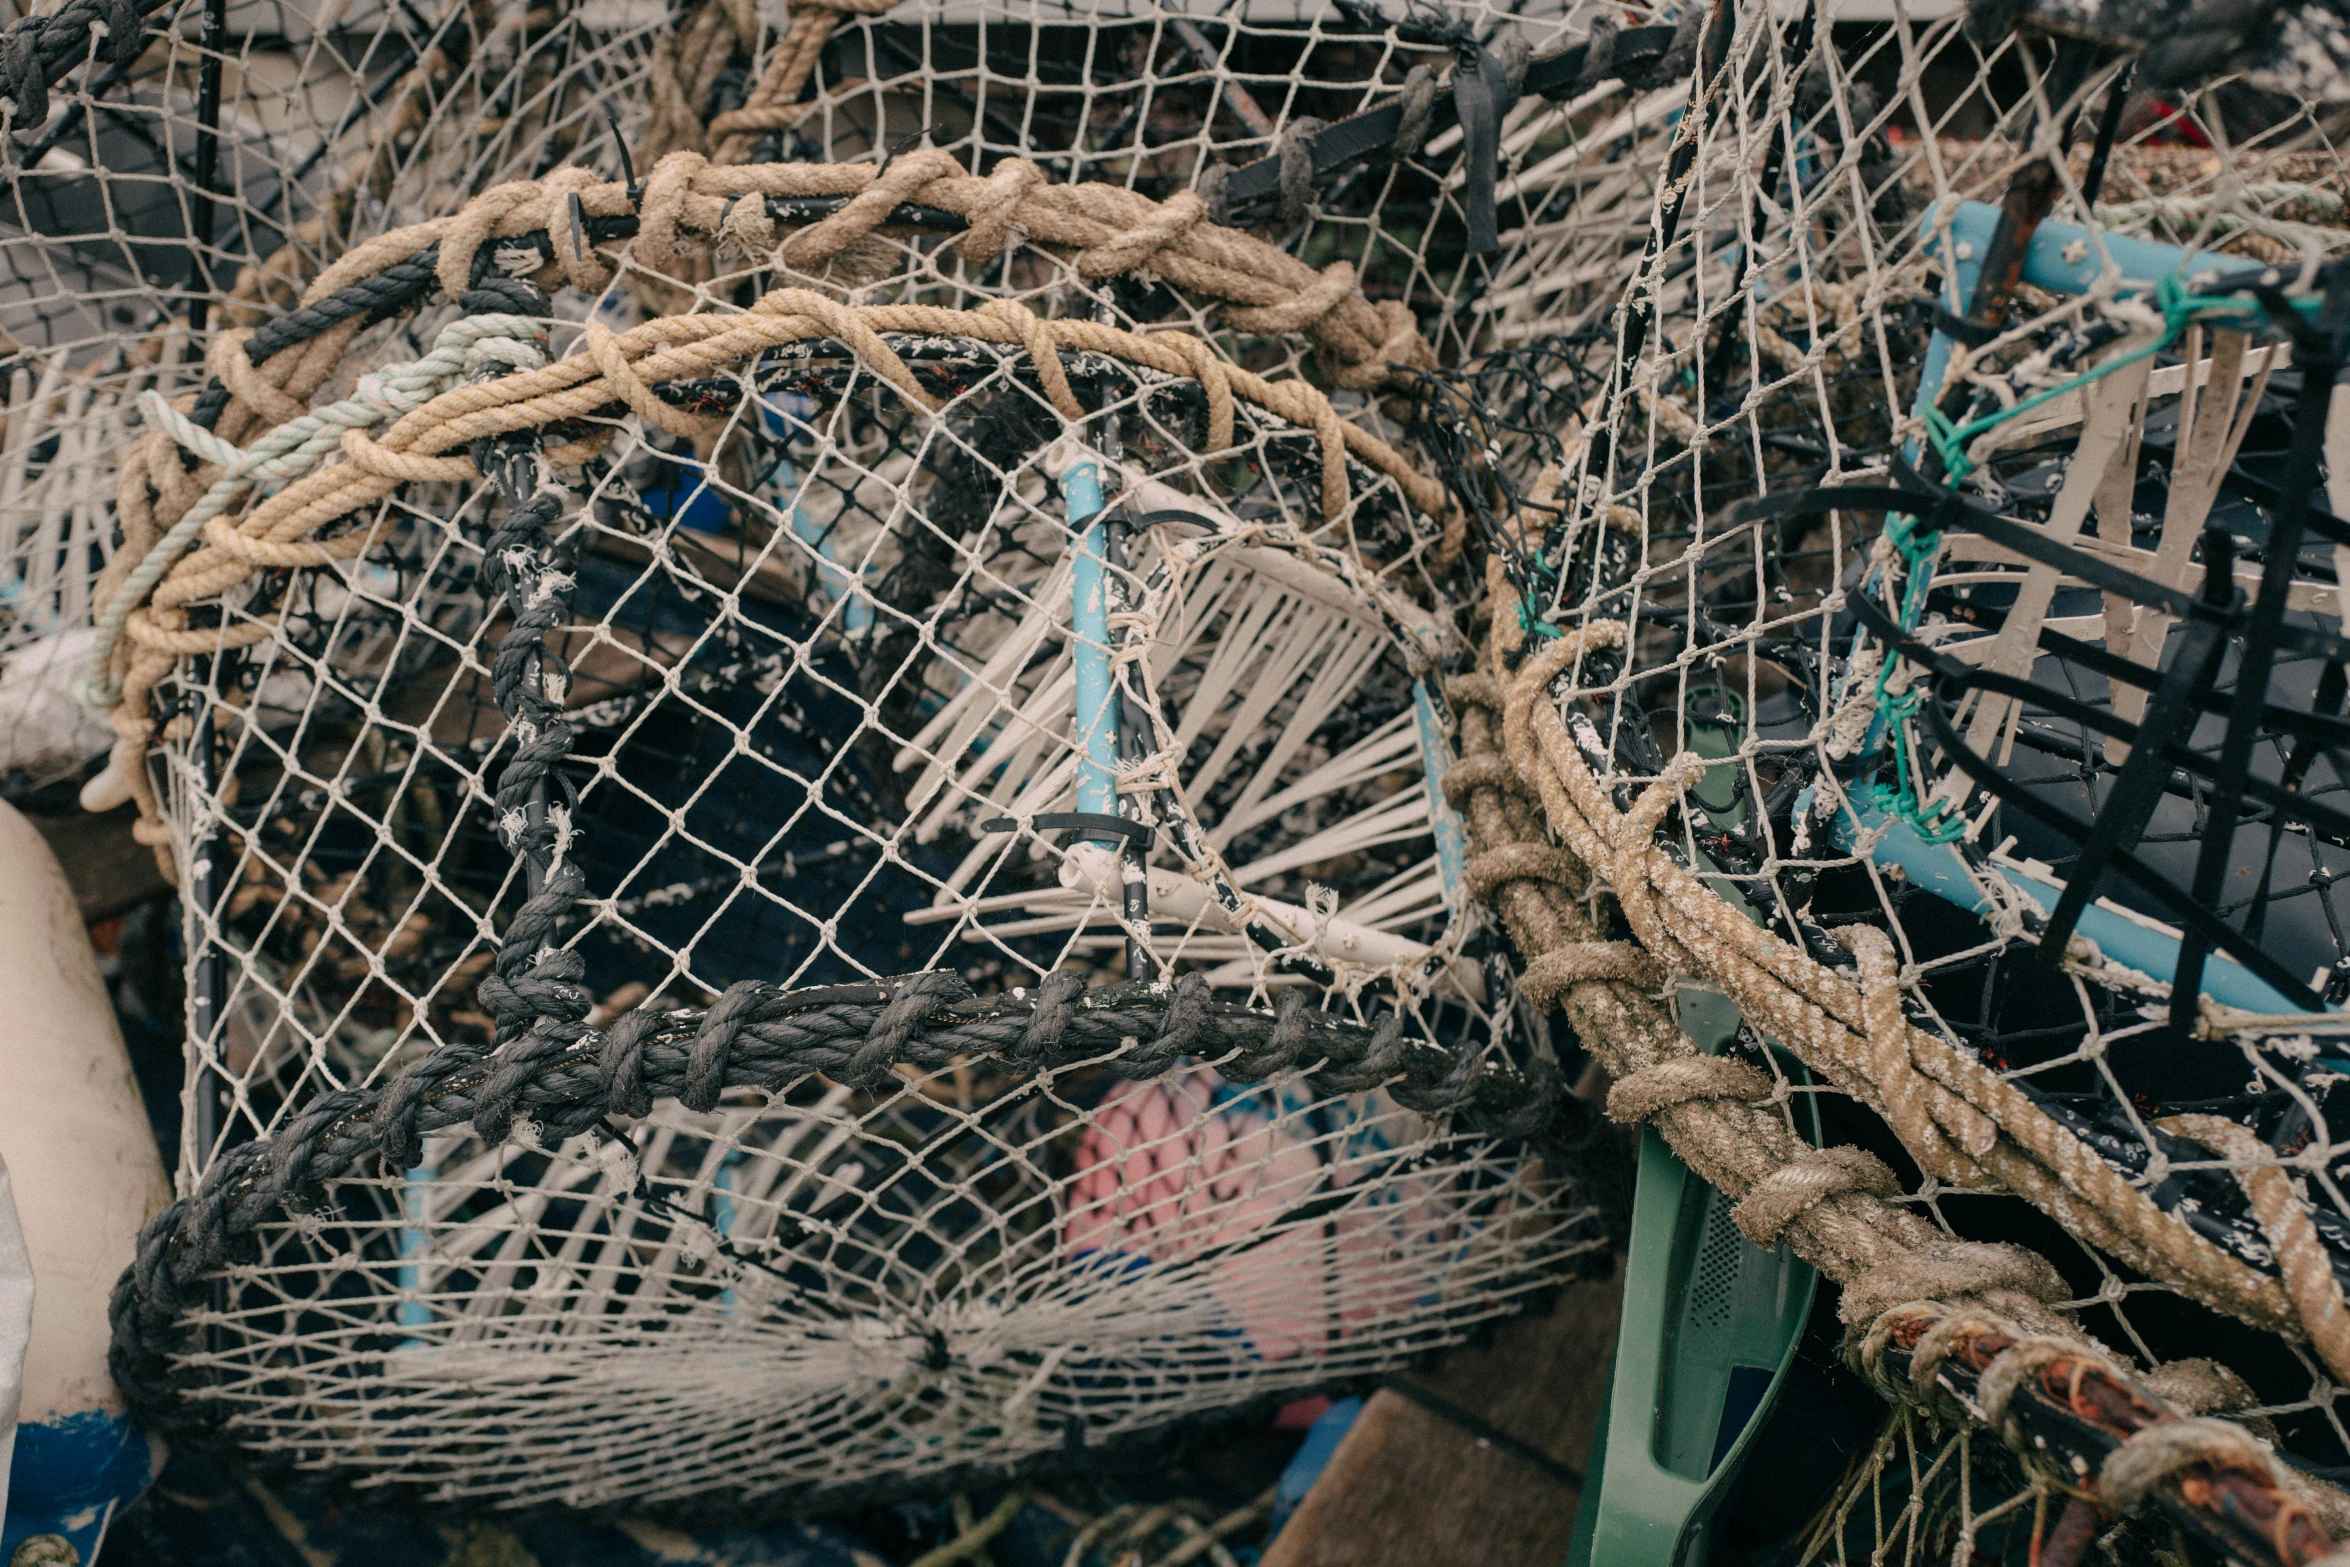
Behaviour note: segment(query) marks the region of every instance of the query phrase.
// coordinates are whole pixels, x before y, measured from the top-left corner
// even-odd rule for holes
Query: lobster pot
[[[1350,407],[1175,345],[1199,314],[1168,293],[1110,280],[1069,319],[955,308],[957,253],[911,224],[820,263],[857,271],[860,305],[808,286],[615,334],[604,310],[496,278],[494,245],[457,303],[366,328],[364,396],[415,396],[329,455],[235,513],[252,538],[309,505],[311,564],[256,569],[198,602],[174,596],[217,556],[190,556],[131,629],[135,647],[193,646],[127,702],[187,716],[158,729],[148,760],[190,917],[190,1197],[153,1229],[120,1303],[116,1374],[163,1428],[400,1494],[495,1504],[803,1506],[1059,1462],[1422,1354],[1562,1279],[1598,1235],[1557,1128],[1558,1068],[1507,979],[1469,950],[1440,667],[1457,645],[1433,494],[1367,398]],[[414,435],[481,399],[509,399],[479,441]],[[718,253],[711,296],[777,282]],[[999,275],[1050,278],[1048,252],[1016,244]]]
[[[156,20],[120,55],[108,39],[91,62],[52,86],[45,119],[18,127],[0,192],[0,648],[0,789],[13,797],[73,779],[110,741],[102,718],[83,711],[76,692],[98,635],[89,628],[123,589],[105,570],[121,535],[146,544],[146,519],[115,515],[115,463],[139,424],[142,393],[176,397],[203,384],[206,327],[251,327],[292,302],[331,260],[369,237],[441,212],[451,200],[548,167],[611,137],[606,108],[642,117],[655,16],[620,27],[590,9],[480,5],[427,14],[377,3],[323,7],[298,0],[229,3],[220,37],[206,41],[201,9]]]
[[[1957,15],[1850,35],[1821,14],[1739,27],[1683,122],[1689,151],[1660,193],[1647,252],[1599,349],[1539,342],[1463,367],[1434,402],[1483,409],[1525,456],[1488,532],[1506,590],[1492,617],[1503,654],[1563,660],[1551,693],[1589,790],[1548,818],[1566,841],[1667,794],[1646,861],[1616,839],[1603,867],[1643,945],[1684,983],[1721,989],[1740,1009],[1750,1059],[1789,1049],[1907,1150],[1896,1176],[1961,1238],[2025,1242],[2057,1265],[2089,1331],[2146,1359],[2214,1355],[2240,1371],[2298,1459],[2340,1462],[2329,1377],[2345,1346],[2314,1341],[2350,1275],[2350,1212],[2332,1175],[2264,1211],[2249,1196],[2265,1165],[2339,1145],[2344,780],[2323,760],[2342,736],[2342,412],[2301,371],[2350,234],[2339,225],[2343,167],[2308,131],[2311,100],[2165,86],[2179,119],[2143,116],[2115,39],[1968,38]],[[1917,1104],[1899,1060],[1914,1059],[1984,1115]],[[1852,1056],[1821,1048],[1802,1020],[1833,1013]],[[2229,153],[2181,145],[2224,117]],[[2230,207],[2213,180],[2265,192]],[[1950,1202],[1953,1187],[2023,1200]]]

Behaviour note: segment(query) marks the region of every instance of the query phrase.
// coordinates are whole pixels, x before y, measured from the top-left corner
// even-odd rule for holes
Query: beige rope
[[[1589,862],[1574,849],[1545,843],[1533,787],[1503,752],[1495,718],[1504,705],[1504,689],[1491,673],[1448,681],[1447,691],[1459,713],[1460,762],[1445,781],[1445,794],[1468,819],[1474,875],[1522,957],[1538,1001],[1556,1003],[1615,1083],[1608,1102],[1611,1116],[1654,1126],[1692,1170],[1737,1200],[1763,1199],[1745,1218],[1780,1237],[1796,1254],[1845,1287],[1845,1321],[1865,1327],[1878,1311],[1927,1294],[1972,1294],[2039,1331],[2054,1331],[2060,1322],[2043,1304],[2064,1294],[2063,1282],[2046,1262],[2019,1248],[1956,1242],[1910,1208],[1888,1200],[1886,1176],[1870,1171],[1858,1149],[1832,1154],[1830,1164],[1811,1163],[1812,1148],[1797,1137],[1767,1075],[1741,1061],[1703,1056],[1674,1023],[1662,998],[1657,954],[1610,940],[1586,896]],[[1515,632],[1514,597],[1496,604],[1487,667],[1499,668]],[[1771,1183],[1776,1171],[1808,1163],[1809,1174]]]
[[[633,209],[626,186],[574,168],[496,187],[450,217],[397,229],[362,242],[321,273],[302,296],[311,303],[435,244],[444,290],[462,293],[481,245],[542,230],[557,237],[558,258],[540,276],[595,292],[607,261],[592,250],[570,250],[572,200],[586,217],[639,216],[634,262],[657,272],[678,268],[683,245],[713,245],[725,230],[730,203],[764,197],[847,197],[848,205],[786,239],[783,256],[793,267],[812,267],[880,229],[897,205],[913,203],[957,214],[972,225],[962,244],[990,254],[1018,232],[1037,244],[1073,253],[1077,272],[1089,278],[1145,271],[1190,294],[1223,305],[1226,320],[1242,331],[1302,334],[1318,346],[1336,383],[1351,390],[1378,391],[1403,367],[1432,367],[1435,357],[1403,303],[1364,299],[1346,262],[1317,271],[1274,245],[1206,221],[1197,197],[1183,191],[1163,204],[1121,186],[1099,183],[1053,185],[1036,166],[1009,159],[984,179],[967,173],[951,154],[927,149],[907,153],[879,172],[869,164],[778,164],[725,168],[692,151],[670,152],[655,164]]]
[[[2015,1341],[1979,1377],[1988,1424],[2030,1465],[2045,1460],[2036,1445],[2001,1418],[2026,1377],[2060,1353],[2106,1368],[2155,1422],[2112,1454],[2099,1481],[2116,1506],[2140,1502],[2168,1477],[2197,1462],[2237,1469],[2286,1491],[2294,1504],[2334,1516],[2349,1499],[2269,1463],[2237,1426],[2185,1420],[2050,1306],[2066,1289],[2046,1260],[2020,1247],[1957,1242],[1897,1201],[1893,1172],[1859,1148],[1811,1149],[1792,1135],[1767,1074],[1738,1059],[1705,1056],[1673,1025],[1656,993],[1660,954],[1602,940],[1585,867],[1644,866],[1638,855],[1618,853],[1568,801],[1547,751],[1503,750],[1496,715],[1524,727],[1528,713],[1551,705],[1533,700],[1564,663],[1534,659],[1506,691],[1498,676],[1519,640],[1514,592],[1504,587],[1493,602],[1488,670],[1447,682],[1459,716],[1460,761],[1445,778],[1445,795],[1466,815],[1484,894],[1533,975],[1548,970],[1541,1001],[1557,1000],[1584,1044],[1616,1081],[1607,1099],[1610,1117],[1652,1125],[1693,1172],[1740,1201],[1732,1216],[1758,1244],[1783,1243],[1842,1289],[1839,1316],[1854,1329],[1851,1356],[1883,1393],[1971,1420],[1977,1412],[1951,1407],[1934,1386],[1939,1368],[1967,1333],[1997,1332]],[[1874,1022],[1851,1042],[1873,1061],[1913,1031],[1900,1016],[1891,944],[1846,937],[1863,964],[1863,1005]],[[1915,1346],[1907,1385],[1892,1385],[1882,1363],[1896,1330],[1935,1318]],[[1567,822],[1565,853],[1543,841],[1544,816],[1531,807],[1530,794]],[[1939,1087],[1913,1060],[1906,1083]],[[1634,817],[1652,831],[1654,811],[1635,809]],[[1964,1150],[1961,1132],[1944,1145]]]
[[[667,433],[706,438],[724,422],[670,407],[652,387],[730,370],[783,343],[830,338],[921,409],[939,407],[883,334],[953,335],[1024,348],[1052,405],[1071,420],[1085,415],[1059,362],[1063,350],[1094,351],[1201,384],[1207,405],[1209,450],[1232,447],[1237,401],[1246,401],[1317,435],[1321,457],[1321,509],[1326,520],[1341,517],[1352,501],[1348,454],[1392,479],[1417,508],[1439,514],[1448,503],[1444,488],[1381,439],[1339,418],[1328,397],[1305,381],[1271,381],[1226,363],[1204,342],[1176,331],[1131,332],[1087,320],[1039,318],[1023,304],[999,300],[973,312],[918,305],[853,306],[807,289],[777,289],[743,314],[666,317],[619,334],[591,321],[575,354],[553,364],[450,390],[378,433],[347,430],[340,445],[345,460],[306,473],[234,520],[218,518],[126,621],[113,666],[121,685],[114,764],[140,806],[140,833],[172,874],[159,804],[145,771],[149,696],[181,657],[256,644],[275,634],[269,623],[192,628],[187,608],[231,591],[258,570],[312,567],[357,556],[374,543],[383,522],[333,538],[322,536],[411,482],[479,482],[464,447],[482,438],[607,414],[617,405]],[[574,206],[593,216],[628,211],[625,189],[565,169],[547,180],[498,186],[455,218],[399,231],[358,247],[319,277],[307,297],[318,298],[437,242],[443,283],[463,289],[480,246],[502,236],[566,227]],[[834,167],[717,170],[690,153],[663,159],[645,193],[641,246],[673,252],[683,236],[712,231],[727,201],[784,183],[847,192],[872,175]],[[229,442],[298,414],[336,366],[358,324],[353,321],[258,367],[243,362],[242,339],[214,352],[233,397],[215,430]],[[218,476],[212,468],[187,469],[166,435],[156,431],[132,448],[117,492],[126,540],[110,569],[119,581]],[[999,198],[1012,186],[947,174],[934,155],[915,155],[902,187],[928,192],[942,182]],[[1165,256],[1173,243],[1200,243],[1197,224],[1158,228],[1133,253]],[[835,214],[855,229],[884,218],[898,188],[874,182],[879,200]],[[574,255],[546,270],[587,285],[609,275],[603,258]],[[549,452],[550,461],[579,461],[613,435],[609,429],[587,442]],[[1081,226],[1063,229],[1083,240],[1101,236]]]
[[[884,14],[895,7],[897,0],[793,0],[786,34],[770,57],[741,109],[720,115],[709,124],[709,133],[716,146],[716,162],[734,164],[747,159],[760,134],[797,125],[813,106],[797,102],[833,32],[847,16]]]
[[[1606,868],[1609,882],[1642,945],[1673,973],[1714,985],[1814,1070],[1885,1117],[1925,1168],[1974,1181],[1974,1170],[2047,1211],[2075,1235],[2200,1301],[2272,1331],[2306,1332],[2281,1286],[2163,1211],[2028,1098],[1944,1040],[1894,1017],[1880,998],[1875,1039],[1862,995],[1848,981],[1744,917],[1655,844],[1654,825],[1702,764],[1684,757],[1625,814],[1594,777],[1546,691],[1591,648],[1621,645],[1622,625],[1602,622],[1546,646],[1519,671],[1506,701],[1505,738],[1510,756],[1541,792],[1547,818],[1577,857]],[[1894,1103],[1879,1066],[1897,1048],[1912,1062],[1910,1099]],[[1985,1139],[1986,1120],[1999,1135]]]
[[[2330,1255],[2291,1176],[2278,1164],[2279,1156],[2248,1127],[2212,1114],[2181,1114],[2154,1123],[2161,1129],[2197,1143],[2228,1162],[2274,1252],[2283,1283],[2312,1345],[2337,1382],[2350,1384],[2350,1312]]]

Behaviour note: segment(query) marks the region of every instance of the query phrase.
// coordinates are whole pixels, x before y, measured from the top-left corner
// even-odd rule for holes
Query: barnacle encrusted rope
[[[1341,382],[1377,384],[1389,364],[1428,358],[1407,310],[1363,301],[1342,264],[1318,274],[1259,241],[1197,221],[1195,197],[1160,205],[1113,186],[1040,186],[1033,180],[963,177],[950,157],[928,150],[901,158],[880,178],[869,166],[785,165],[718,171],[690,152],[662,159],[636,204],[628,188],[575,169],[489,191],[458,215],[370,240],[328,270],[276,332],[223,334],[207,358],[215,384],[155,416],[159,427],[126,458],[116,501],[125,539],[99,588],[100,666],[92,697],[113,704],[116,772],[141,807],[138,833],[170,871],[169,839],[142,762],[152,728],[146,698],[181,657],[254,644],[274,634],[269,623],[194,627],[187,611],[266,570],[320,565],[362,553],[373,535],[319,536],[410,482],[479,478],[464,449],[484,439],[624,408],[670,434],[708,433],[715,421],[663,402],[657,385],[733,369],[788,341],[835,340],[920,408],[938,406],[883,333],[948,335],[1025,350],[1055,411],[1074,421],[1087,415],[1058,362],[1063,351],[1093,351],[1200,384],[1208,407],[1208,450],[1231,446],[1235,398],[1316,434],[1321,450],[1321,511],[1334,519],[1350,504],[1349,454],[1393,480],[1414,506],[1440,514],[1446,492],[1385,441],[1338,417],[1326,395],[1303,380],[1272,381],[1225,362],[1207,344],[1179,331],[1132,332],[1087,320],[1041,318],[1014,300],[965,311],[920,305],[851,306],[807,289],[778,288],[744,313],[670,317],[617,334],[592,323],[570,357],[493,380],[446,386],[502,331],[493,314],[461,323],[431,356],[316,414],[305,406],[364,322],[420,301],[435,284],[457,299],[485,272],[496,240],[526,240],[547,257],[536,278],[596,291],[611,279],[610,263],[589,243],[588,222],[638,231],[631,261],[658,265],[687,240],[717,235],[732,203],[796,192],[846,197],[845,205],[789,241],[820,257],[875,230],[907,199],[971,215],[974,237],[999,245],[1016,228],[1041,241],[1076,246],[1079,273],[1098,278],[1140,268],[1245,307],[1226,316],[1246,330],[1305,332],[1339,355]],[[291,480],[232,523],[229,510],[256,476]],[[612,437],[609,430],[546,457],[576,463]],[[1273,285],[1287,266],[1296,290]]]
[[[1770,1080],[1750,1064],[1699,1054],[1658,998],[1665,972],[1653,953],[1609,938],[1596,913],[1597,865],[1614,866],[1593,834],[1582,849],[1546,842],[1544,809],[1561,791],[1544,753],[1503,745],[1502,719],[1553,710],[1546,690],[1559,665],[1530,664],[1507,692],[1497,677],[1521,633],[1496,560],[1491,671],[1457,678],[1449,686],[1459,714],[1461,761],[1446,775],[1444,790],[1471,827],[1470,889],[1494,909],[1527,965],[1522,987],[1532,1000],[1557,1002],[1615,1083],[1607,1103],[1614,1118],[1654,1126],[1692,1170],[1739,1201],[1732,1217],[1759,1244],[1783,1243],[1843,1289],[1839,1307],[1854,1358],[1884,1394],[1984,1422],[2051,1483],[2126,1510],[2150,1498],[2185,1527],[2242,1559],[2302,1567],[2327,1554],[2350,1521],[2350,1499],[2275,1462],[2238,1426],[2188,1418],[2050,1306],[2066,1292],[2053,1266],[2024,1248],[1957,1241],[1895,1198],[1898,1185],[1882,1163],[1858,1148],[1810,1149],[1795,1134]],[[1883,1023],[1890,952],[1859,942],[1871,1010]],[[1648,801],[1621,829],[1648,838],[1662,810]],[[1655,900],[1652,887],[1637,881],[1626,908]]]
[[[938,972],[791,992],[769,984],[739,984],[706,1010],[639,1010],[603,1032],[582,1028],[550,1047],[496,1053],[443,1045],[386,1086],[326,1093],[269,1138],[226,1149],[194,1191],[151,1220],[111,1301],[113,1374],[143,1418],[165,1432],[190,1431],[218,1419],[217,1410],[188,1396],[204,1385],[205,1371],[185,1364],[192,1315],[208,1306],[211,1279],[251,1254],[258,1228],[315,1207],[325,1184],[378,1158],[394,1172],[412,1165],[426,1135],[467,1125],[495,1140],[526,1118],[547,1147],[588,1130],[608,1114],[642,1116],[658,1097],[711,1106],[726,1088],[779,1089],[814,1075],[866,1092],[891,1087],[901,1066],[926,1072],[986,1057],[1023,1076],[1088,1062],[1137,1081],[1163,1077],[1187,1058],[1212,1062],[1224,1078],[1251,1083],[1296,1070],[1319,1095],[1383,1092],[1417,1113],[1449,1116],[1459,1130],[1528,1143],[1562,1179],[1580,1126],[1574,1102],[1505,1066],[1403,1036],[1393,1013],[1377,1028],[1351,1024],[1316,1010],[1293,988],[1272,1014],[1214,1001],[1197,973],[1164,991],[1117,985],[1087,992],[1074,974],[1054,974],[1029,991],[977,999],[957,975]]]

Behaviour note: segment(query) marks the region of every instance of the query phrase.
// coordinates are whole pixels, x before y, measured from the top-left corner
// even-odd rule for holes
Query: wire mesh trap
[[[152,1227],[116,1298],[116,1376],[159,1429],[372,1488],[468,1505],[800,1507],[1068,1461],[1203,1415],[1403,1362],[1559,1283],[1603,1232],[1578,1183],[1581,1122],[1548,1043],[1466,917],[1437,666],[1458,656],[1441,499],[1369,392],[1425,355],[1408,309],[1169,199],[1006,162],[980,173],[935,145],[870,163],[726,163],[687,148],[615,183],[569,167],[356,250],[240,343],[223,376],[151,416],[123,489],[152,512],[151,591],[101,656],[124,736],[111,763],[181,878],[190,954],[192,1104],[180,1202]],[[1310,351],[1344,393],[1325,395],[1293,372]],[[324,362],[304,412],[283,388]]]
[[[2329,1549],[2340,1519],[2291,1466],[2332,1472],[2346,1457],[2339,1415],[2342,1209],[2329,1119],[2343,952],[2333,912],[2341,635],[2328,460],[2342,173],[2323,93],[2288,101],[2243,81],[2164,80],[2109,39],[1993,31],[1959,16],[1834,37],[1817,16],[1725,17],[1703,39],[1692,106],[1676,128],[1645,249],[1605,337],[1537,340],[1438,378],[1422,417],[1486,413],[1468,439],[1433,450],[1494,564],[1486,684],[1462,685],[1473,852],[1529,849],[1528,805],[1569,857],[1485,877],[1535,990],[1558,999],[1616,1081],[1611,1111],[1658,1125],[1687,1160],[1736,1194],[1750,1239],[1786,1242],[1842,1285],[1853,1351],[1892,1397],[1988,1422],[2023,1458],[1973,1496],[1889,1496],[1885,1452],[1813,1547],[1825,1559],[2039,1559],[2061,1519],[2071,1561],[2135,1502],[2158,1502],[2197,1552],[2294,1562]],[[2238,1368],[2285,1461],[2238,1433],[2179,1441],[2151,1484],[2122,1484],[2176,1411],[2127,1370],[2197,1354]],[[1812,1154],[1752,1104],[1797,1093],[1766,1041],[1866,1108],[1883,1138]],[[1662,1004],[1692,986],[1729,996],[1746,1025],[1724,1058],[1698,1056]],[[2255,1541],[2181,1476],[2260,1477]],[[1909,1437],[1898,1467],[1958,1484],[1974,1461]],[[2054,1356],[2101,1389],[2085,1402],[2042,1371]]]
[[[46,78],[16,85],[0,225],[0,390],[8,408],[0,452],[0,787],[17,797],[75,776],[113,737],[73,696],[119,576],[102,575],[115,546],[114,471],[120,451],[134,439],[141,395],[179,396],[204,380],[203,347],[226,329],[248,329],[285,304],[342,249],[611,138],[607,110],[645,100],[654,19],[519,7],[309,7],[272,1],[116,14],[97,28],[64,13],[21,24]],[[71,32],[69,55],[48,46]]]

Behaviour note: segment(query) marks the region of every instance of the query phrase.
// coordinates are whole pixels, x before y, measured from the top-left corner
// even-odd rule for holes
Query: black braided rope
[[[110,1370],[141,1421],[176,1440],[234,1443],[221,1409],[204,1399],[208,1372],[190,1364],[195,1313],[208,1309],[223,1269],[259,1258],[258,1230],[319,1209],[329,1183],[379,1162],[388,1173],[408,1168],[427,1135],[466,1126],[494,1143],[526,1116],[549,1147],[614,1115],[643,1116],[657,1098],[710,1107],[730,1087],[776,1091],[815,1075],[868,1092],[893,1089],[899,1065],[932,1072],[960,1060],[993,1059],[1025,1081],[1086,1064],[1138,1081],[1163,1077],[1194,1059],[1241,1083],[1299,1071],[1316,1092],[1335,1096],[1381,1089],[1404,1108],[1447,1119],[1455,1132],[1528,1145],[1557,1180],[1572,1179],[1583,1147],[1605,1132],[1544,1063],[1524,1072],[1404,1035],[1394,1013],[1372,1028],[1324,1015],[1293,988],[1273,1014],[1215,1001],[1196,972],[1167,989],[1115,984],[1088,992],[1077,975],[1057,972],[1024,994],[977,998],[957,974],[932,972],[881,981],[792,991],[760,983],[737,985],[709,1009],[632,1013],[606,1032],[526,1033],[492,1054],[465,1045],[443,1045],[387,1085],[325,1094],[266,1139],[230,1147],[205,1173],[196,1190],[150,1220],[111,1299]]]
[[[55,11],[15,22],[0,39],[0,96],[14,104],[8,127],[15,132],[31,131],[47,120],[49,88],[77,65],[94,57],[107,64],[125,66],[136,60],[145,47],[142,19],[175,6],[178,0],[72,0]],[[107,35],[100,40],[94,29],[103,24]]]

